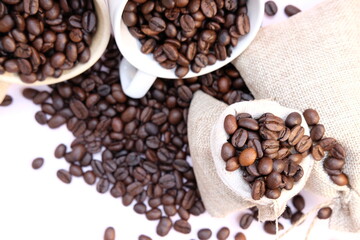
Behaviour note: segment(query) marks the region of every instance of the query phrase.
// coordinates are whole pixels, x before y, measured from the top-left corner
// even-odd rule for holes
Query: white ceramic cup
[[[124,57],[120,64],[119,68],[122,87],[126,95],[133,98],[140,98],[144,96],[150,88],[157,77],[169,79],[177,79],[174,69],[169,70],[161,67],[159,63],[154,60],[152,54],[145,54],[140,51],[141,45],[140,41],[131,35],[127,27],[122,20],[122,13],[128,0],[108,0],[111,21],[116,42],[121,52]],[[240,37],[237,45],[233,49],[231,56],[222,61],[217,60],[215,64],[203,68],[199,73],[195,73],[190,70],[184,78],[189,78],[203,75],[216,70],[222,67],[230,62],[244,51],[255,37],[261,25],[264,14],[264,0],[248,0],[247,6],[248,8],[248,14],[250,21],[250,31],[247,35]]]

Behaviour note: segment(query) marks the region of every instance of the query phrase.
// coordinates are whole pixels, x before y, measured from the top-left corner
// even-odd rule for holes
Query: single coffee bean
[[[304,134],[304,128],[299,125],[296,125],[296,126],[292,128],[289,136],[288,143],[293,146],[298,144],[302,138]],[[307,140],[307,138],[306,139],[303,140]],[[307,142],[309,141],[305,141]]]
[[[344,186],[348,184],[348,178],[346,174],[342,173],[338,175],[334,175],[330,176],[331,180],[336,184],[340,186]]]
[[[237,129],[237,122],[235,116],[231,115],[227,115],[225,118],[224,122],[224,126],[226,133],[228,133],[230,135],[234,133]]]
[[[273,160],[270,158],[268,157],[264,157],[260,159],[257,166],[258,170],[259,173],[263,175],[267,175],[271,173],[273,169]]]
[[[204,229],[200,229],[197,234],[198,238],[201,240],[206,240],[210,239],[212,235],[212,231],[211,230],[207,228],[202,228]]]
[[[250,22],[249,17],[245,14],[240,14],[236,19],[236,26],[238,33],[242,36],[248,34],[250,30]]]
[[[153,239],[145,235],[140,235],[138,238],[138,240],[151,240]]]
[[[239,166],[239,161],[237,157],[233,157],[229,159],[226,162],[226,170],[229,171],[234,171],[238,169],[239,169],[240,165]]]
[[[319,144],[323,149],[325,151],[330,151],[337,142],[334,138],[323,138],[319,143]]]
[[[36,121],[41,125],[43,125],[47,123],[47,117],[45,113],[41,111],[37,111],[39,112],[36,112],[35,117]]]
[[[322,145],[314,145],[312,148],[311,152],[312,156],[315,160],[320,161],[325,155],[324,151],[321,146]]]
[[[266,186],[270,189],[275,190],[273,189],[278,189],[282,183],[282,177],[280,173],[272,171],[267,177],[266,180]]]
[[[242,229],[246,229],[250,227],[251,224],[254,219],[252,214],[245,214],[240,218],[240,222],[239,224]]]
[[[249,118],[240,118],[237,123],[239,127],[242,127],[250,130],[255,131],[259,130],[259,126],[257,121],[255,119]]]
[[[296,145],[295,148],[299,153],[303,153],[310,149],[312,145],[312,139],[308,136],[304,135]]]
[[[115,240],[115,229],[113,227],[110,227],[106,228],[106,229],[104,233],[104,240]]]
[[[225,240],[229,237],[230,233],[230,229],[226,227],[222,227],[222,229],[221,227],[217,233],[217,239],[221,240]]]
[[[257,154],[255,149],[251,148],[247,148],[241,152],[239,156],[239,162],[241,166],[248,166],[252,165],[255,161],[257,157]]]
[[[287,127],[292,128],[296,126],[297,125],[301,125],[302,119],[300,114],[296,112],[291,112],[293,113],[290,113],[287,117],[285,121],[285,123]],[[269,2],[271,2],[270,0]]]
[[[246,237],[244,233],[240,232],[239,232],[235,235],[234,240],[246,240]]]
[[[231,138],[231,144],[235,147],[240,148],[244,146],[248,138],[248,133],[245,129],[239,128],[241,129],[236,130],[232,137]],[[247,155],[247,152],[246,153]]]
[[[83,176],[84,180],[87,184],[92,185],[94,184],[96,180],[96,176],[93,171],[86,171]]]
[[[287,5],[284,10],[286,15],[289,17],[290,17],[302,11],[298,8],[292,5]]]
[[[302,211],[303,210],[305,206],[305,202],[304,198],[300,195],[297,195],[292,198],[292,202],[294,206],[298,211]]]
[[[252,197],[254,200],[258,200],[262,197],[264,196],[265,192],[265,184],[263,180],[259,179],[256,179],[252,186],[252,194],[251,192]]]
[[[63,169],[59,170],[57,172],[57,177],[63,182],[67,184],[71,183],[71,176],[69,172]]]
[[[291,208],[287,205],[282,215],[280,216],[286,219],[291,219],[292,213]]]
[[[73,176],[79,177],[83,175],[83,172],[81,167],[77,165],[72,164],[69,169],[69,173]]]
[[[331,158],[326,158],[324,162],[324,167],[331,170],[341,170],[345,163],[346,162],[342,159],[338,159],[330,157]]]
[[[32,162],[32,168],[34,169],[38,169],[42,167],[44,163],[44,159],[42,158],[35,158]]]
[[[155,209],[152,209],[147,212],[146,211],[146,215],[145,213],[147,219],[150,220],[157,220],[161,218],[161,214],[162,214],[161,210],[157,208],[153,208]]]
[[[325,129],[323,125],[321,124],[315,124],[317,125],[313,126],[310,132],[311,139],[314,141],[320,141],[324,135],[325,131]]]
[[[266,189],[265,196],[270,199],[277,199],[279,198],[281,194],[281,190],[277,188],[278,189]]]
[[[306,109],[303,113],[303,115],[308,125],[311,126],[318,124],[318,123],[320,119],[319,115],[316,110],[312,109]]]
[[[275,2],[273,1],[267,1],[265,4],[265,13],[269,16],[273,16],[277,13],[278,9],[278,8]]]
[[[170,218],[166,217],[162,217],[159,222],[157,226],[156,231],[159,236],[164,236],[168,234],[168,233],[172,227],[172,222]]]
[[[291,224],[295,224],[296,223],[302,218],[304,214],[300,211],[298,211],[294,213],[291,217]],[[304,221],[302,220],[300,224]]]
[[[227,142],[228,143],[224,143],[221,150],[221,154],[222,158],[226,161],[232,157],[234,157],[236,152],[235,148],[229,143]]]
[[[11,104],[13,100],[11,96],[9,95],[5,95],[5,96],[1,103],[0,102],[0,106],[4,106],[3,107],[11,105]]]
[[[266,233],[274,235],[276,234],[276,223],[273,221],[266,221],[264,224],[264,229]],[[279,221],[278,226],[278,230],[283,230],[284,228],[283,226]]]
[[[338,159],[345,159],[346,157],[346,152],[342,145],[338,143],[336,143],[332,148],[330,151],[331,156],[332,156]]]
[[[288,157],[289,161],[295,162],[293,163],[300,164],[302,162],[303,158],[304,157],[300,154],[292,154]]]
[[[211,18],[215,16],[217,12],[217,8],[216,4],[214,0],[201,0],[201,4],[200,5],[202,12],[207,18]]]
[[[332,209],[329,207],[324,207],[322,208],[318,211],[317,216],[320,219],[327,219],[331,217],[332,213]]]
[[[175,221],[174,225],[174,229],[179,232],[185,234],[187,234],[191,232],[191,226],[187,221],[183,220],[178,220],[176,221]]]

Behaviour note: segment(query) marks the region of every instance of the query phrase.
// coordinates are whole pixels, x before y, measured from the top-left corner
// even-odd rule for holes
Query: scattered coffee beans
[[[165,236],[174,227],[177,231],[185,233],[191,231],[191,226],[187,221],[191,215],[200,215],[205,211],[197,187],[193,169],[186,159],[189,154],[186,127],[188,109],[194,92],[200,89],[208,94],[229,104],[236,102],[253,99],[238,72],[231,64],[212,73],[200,77],[183,80],[170,80],[158,79],[144,98],[135,100],[127,98],[118,82],[119,74],[118,67],[121,56],[112,38],[104,55],[91,69],[68,81],[52,85],[50,92],[25,89],[23,95],[40,106],[47,119],[47,124],[51,129],[64,125],[74,134],[74,139],[68,149],[63,143],[56,147],[54,154],[56,158],[64,158],[69,164],[69,171],[61,170],[58,173],[59,178],[66,183],[70,183],[72,176],[82,177],[87,184],[94,185],[99,193],[109,192],[115,198],[121,198],[125,207],[135,202],[134,211],[140,214],[144,214],[152,221],[158,221],[157,232],[160,236]],[[177,214],[182,219],[174,222],[169,218]],[[94,153],[101,153],[100,159],[94,159]]]
[[[324,161],[323,165],[325,170],[328,174],[331,180],[336,184],[340,186],[348,185],[348,178],[346,174],[341,171],[345,163],[346,153],[344,147],[333,138],[324,138],[325,133],[325,129],[324,125],[320,124],[319,125],[320,117],[317,111],[313,109],[307,109],[302,113],[308,125],[311,126],[310,136],[314,143],[311,149],[311,153],[313,158],[318,161],[322,160],[328,151],[327,157]]]
[[[275,2],[273,1],[267,1],[265,4],[265,13],[269,16],[273,16],[277,13],[278,9],[278,8]]]
[[[286,15],[289,17],[290,17],[302,11],[298,8],[292,5],[287,5],[284,10]]]
[[[321,208],[318,212],[317,217],[320,219],[327,219],[331,216],[332,212],[332,209],[329,207],[323,207],[325,208]]]
[[[11,105],[13,101],[13,99],[10,95],[6,95],[2,102],[0,102],[0,107],[3,107]],[[0,67],[1,69],[1,64]]]
[[[238,41],[239,37],[246,35],[250,30],[250,24],[247,12],[246,0],[239,1],[233,0],[220,1],[210,0],[196,0],[190,1],[186,0],[182,1],[170,0],[155,1],[151,0],[145,1],[138,1],[132,0],[127,2],[122,17],[123,22],[128,26],[130,32],[135,38],[139,39],[142,45],[141,50],[144,54],[148,54],[152,53],[154,60],[158,62],[163,68],[172,69],[176,68],[175,73],[179,78],[183,77],[191,70],[196,73],[208,65],[212,65],[218,60],[224,60],[231,55],[232,47],[236,46]]]
[[[299,113],[293,112],[288,115],[285,121],[271,113],[266,113],[256,120],[250,114],[244,113],[240,113],[235,116],[229,115],[225,117],[224,126],[225,130],[229,135],[228,141],[222,146],[221,153],[222,157],[226,163],[226,170],[230,171],[234,171],[241,168],[244,179],[249,183],[252,189],[252,198],[257,201],[264,196],[271,199],[276,199],[280,197],[282,189],[291,190],[295,182],[300,180],[304,173],[302,167],[299,165],[303,158],[302,154],[306,155],[312,145],[312,139],[308,136],[304,135],[304,129],[300,126],[302,119]]]
[[[90,52],[89,47],[91,44],[93,34],[96,30],[97,20],[92,0],[76,0],[72,1],[54,0],[43,1],[39,0],[15,1],[0,2],[0,50],[1,54],[0,61],[0,75],[4,72],[18,73],[22,81],[26,83],[32,83],[38,80],[42,81],[47,77],[59,77],[64,70],[68,70],[74,67],[78,62],[82,63],[87,62],[90,58]]]
[[[106,228],[106,229],[104,233],[104,240],[115,240],[115,229],[113,227],[110,227]]]
[[[41,168],[44,162],[44,159],[42,158],[37,158],[33,160],[32,163],[32,167],[33,169],[37,169]]]

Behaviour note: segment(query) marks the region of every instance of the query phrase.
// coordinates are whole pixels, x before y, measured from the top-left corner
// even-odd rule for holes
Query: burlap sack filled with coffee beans
[[[323,160],[315,163],[313,171],[306,187],[315,193],[333,200],[333,212],[330,222],[330,228],[339,230],[356,232],[360,232],[360,69],[360,0],[332,0],[325,1],[311,10],[300,13],[281,23],[262,28],[256,38],[247,50],[233,62],[243,77],[248,87],[256,99],[271,98],[288,107],[303,110],[307,108],[315,108],[321,117],[320,121],[326,128],[325,136],[336,138],[345,148],[347,153],[346,162],[343,171],[349,177],[349,185],[340,187],[333,183],[323,168]]]
[[[208,212],[213,216],[218,217],[222,217],[231,212],[244,209],[255,206],[259,209],[259,213],[258,217],[260,221],[270,220],[274,220],[280,216],[283,212],[289,199],[302,190],[310,174],[314,161],[311,156],[305,157],[301,164],[304,174],[300,180],[296,182],[291,190],[282,189],[281,196],[277,199],[270,199],[264,196],[258,200],[252,199],[252,190],[249,184],[243,179],[242,170],[238,170],[230,172],[226,170],[226,164],[221,155],[221,149],[223,144],[227,141],[229,137],[224,128],[224,119],[229,114],[235,115],[244,112],[251,114],[253,118],[258,118],[266,112],[270,112],[283,119],[294,110],[280,106],[277,102],[265,100],[235,103],[229,106],[198,90],[193,97],[189,111],[188,122],[188,135],[190,152],[192,159],[193,167],[203,202]],[[309,129],[304,120],[302,125],[307,136],[309,133]]]

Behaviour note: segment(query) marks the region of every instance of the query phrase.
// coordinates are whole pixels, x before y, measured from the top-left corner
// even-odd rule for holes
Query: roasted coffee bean
[[[291,224],[295,224],[296,223],[302,218],[304,214],[300,211],[295,212],[293,215],[292,213],[291,220]],[[303,220],[299,223],[301,224],[303,221]]]
[[[346,162],[342,159],[341,159],[331,158],[331,157],[326,159],[325,159],[324,163],[324,167],[331,170],[341,170],[345,163]]]
[[[324,151],[321,146],[322,145],[314,145],[312,148],[311,152],[312,156],[315,160],[320,161],[325,155]]]
[[[292,202],[294,206],[298,211],[302,211],[303,210],[305,206],[305,202],[304,198],[300,195],[297,195],[292,198]]]
[[[239,224],[242,229],[246,229],[250,227],[251,224],[254,219],[252,214],[245,214],[240,218],[240,222]]]
[[[310,137],[305,135],[305,137],[304,135],[296,145],[295,148],[299,153],[303,153],[310,149],[312,145],[312,143],[313,143],[311,138]]]
[[[234,171],[238,169],[239,169],[240,165],[239,166],[239,161],[237,157],[233,157],[229,159],[226,162],[226,170],[229,171]]]
[[[298,144],[302,138],[304,134],[304,128],[299,125],[296,125],[296,126],[292,128],[290,133],[289,138],[288,140],[289,144],[293,146]]]
[[[239,156],[239,162],[241,166],[248,166],[252,165],[255,161],[257,157],[257,154],[255,149],[251,148],[247,148],[241,152]]]
[[[175,221],[174,225],[174,229],[179,232],[185,234],[187,234],[191,232],[191,226],[187,221],[183,220],[178,220],[176,221]]]
[[[234,240],[246,240],[246,237],[244,233],[240,232],[239,232],[235,235]]]
[[[170,218],[166,217],[162,217],[159,222],[157,226],[156,231],[159,236],[164,236],[168,234],[168,233],[172,227],[172,222]]]
[[[287,205],[282,215],[280,216],[286,219],[291,219],[292,213],[291,208],[288,206]]]
[[[202,228],[204,229],[200,229],[197,234],[198,238],[201,240],[206,240],[210,239],[212,235],[212,231],[211,230],[207,228]]]
[[[13,100],[11,96],[9,95],[5,95],[4,99],[3,99],[1,103],[0,101],[0,106],[7,106],[11,105],[11,104]]]
[[[229,228],[225,227],[223,227],[219,229],[216,236],[217,236],[217,239],[221,240],[225,240],[229,237],[230,233],[230,232]]]
[[[276,233],[276,223],[273,221],[266,221],[264,224],[264,229],[266,233],[275,235]],[[283,230],[284,228],[283,226],[279,221],[278,226],[278,230]]]
[[[254,200],[258,200],[262,197],[264,196],[266,188],[265,189],[265,184],[263,180],[259,179],[256,179],[252,186],[252,194],[251,192],[252,197]]]
[[[232,134],[237,130],[237,124],[235,116],[231,115],[227,115],[225,118],[224,125],[225,131],[229,134],[231,135]]]
[[[348,184],[349,183],[347,175],[343,173],[342,173],[338,175],[331,175],[330,177],[332,181],[336,184],[340,186],[344,186]]]
[[[221,154],[222,158],[226,161],[227,160],[234,156],[235,156],[236,151],[234,147],[229,143],[224,143],[221,150]]]
[[[72,164],[69,169],[69,173],[73,176],[79,177],[83,175],[83,172],[81,167],[77,165]]]
[[[319,115],[316,110],[312,109],[306,109],[303,113],[303,115],[308,125],[311,126],[318,124],[318,123],[320,119]]]
[[[115,231],[113,227],[110,227],[106,228],[106,229],[104,233],[104,240],[115,240]]]
[[[238,126],[241,127],[254,131],[255,131],[259,130],[259,126],[257,121],[255,119],[249,118],[240,118],[237,122]]]
[[[300,154],[292,154],[288,157],[289,161],[295,162],[293,163],[300,164],[302,162],[303,158],[304,157]]]
[[[266,197],[270,199],[277,199],[279,198],[281,194],[281,190],[278,188],[274,189],[266,189],[265,194]]]
[[[323,138],[319,143],[319,144],[323,149],[325,151],[330,151],[337,142],[334,138]]]
[[[267,157],[264,157],[260,159],[257,166],[258,172],[263,175],[267,175],[271,173],[273,169],[273,161],[272,159]]]
[[[291,112],[293,113],[290,113],[287,117],[285,121],[286,126],[290,128],[292,128],[296,126],[297,125],[301,125],[302,121],[301,115],[300,114],[296,112]],[[271,2],[270,0],[269,2]]]
[[[236,130],[232,137],[231,138],[231,143],[234,147],[239,148],[243,147],[245,144],[248,138],[248,132],[245,130],[241,128],[237,130]]]
[[[321,124],[315,124],[317,125],[313,126],[310,132],[311,139],[314,141],[320,141],[324,135],[325,131],[325,129],[323,125]]]
[[[331,156],[332,156],[338,159],[345,159],[346,157],[346,152],[342,145],[338,143],[334,144],[334,145],[330,151]]]
[[[32,162],[32,168],[34,169],[38,169],[42,167],[44,163],[44,159],[42,158],[35,158]]]
[[[324,207],[322,208],[318,211],[317,216],[320,219],[327,219],[331,217],[332,213],[332,209],[329,207]]]
[[[161,218],[161,214],[162,214],[161,210],[157,208],[153,208],[155,209],[152,209],[147,212],[146,211],[146,215],[145,213],[147,219],[150,220],[157,220]]]
[[[47,122],[47,117],[45,113],[41,111],[39,111],[35,114],[35,118],[38,123],[42,125],[46,124]]]
[[[236,19],[236,24],[237,30],[240,35],[246,35],[250,30],[250,22],[249,17],[245,14],[240,14]]]
[[[276,3],[273,1],[267,1],[265,4],[265,13],[269,16],[273,16],[277,13],[278,9]]]
[[[278,189],[282,183],[282,177],[280,173],[279,172],[275,172],[273,171],[267,176],[266,181],[266,186],[270,189]]]
[[[145,235],[140,235],[138,239],[139,240],[151,240],[153,239]]]
[[[71,183],[71,176],[69,172],[63,169],[59,170],[57,172],[57,177],[63,182],[67,184]]]
[[[302,11],[298,8],[292,5],[287,5],[284,10],[286,15],[290,17]],[[309,122],[308,124],[310,125]]]

